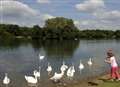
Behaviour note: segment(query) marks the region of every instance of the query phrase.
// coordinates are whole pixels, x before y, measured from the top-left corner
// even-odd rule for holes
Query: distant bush
[[[100,29],[92,30],[79,30],[74,24],[72,19],[69,19],[61,17],[58,17],[54,18],[46,20],[45,25],[42,29],[40,26],[36,25],[34,25],[34,26],[30,28],[31,27],[21,27],[17,25],[9,24],[0,24],[0,36],[1,38],[5,38],[22,37],[36,39],[60,39],[58,40],[67,39],[76,39],[74,38],[83,39],[120,39],[120,30],[113,31],[111,30],[98,30]]]

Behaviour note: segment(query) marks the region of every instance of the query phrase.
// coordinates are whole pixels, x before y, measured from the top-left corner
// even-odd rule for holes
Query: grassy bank
[[[93,79],[81,82],[68,86],[69,87],[120,87],[120,81],[112,81],[108,79],[109,77],[108,73],[107,75],[102,75],[104,76],[97,77]]]

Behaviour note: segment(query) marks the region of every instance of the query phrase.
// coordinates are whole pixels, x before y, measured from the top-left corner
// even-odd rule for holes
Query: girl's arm
[[[110,59],[106,59],[105,62],[107,63],[111,63]]]

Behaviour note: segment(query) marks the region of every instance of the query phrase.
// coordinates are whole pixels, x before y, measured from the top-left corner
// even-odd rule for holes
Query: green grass
[[[97,87],[120,87],[120,81],[116,82],[112,82],[111,81],[107,82],[104,82]]]

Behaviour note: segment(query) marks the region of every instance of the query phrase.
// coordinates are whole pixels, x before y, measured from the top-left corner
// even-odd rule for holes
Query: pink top
[[[110,58],[112,68],[113,67],[118,67],[118,65],[114,56]]]

